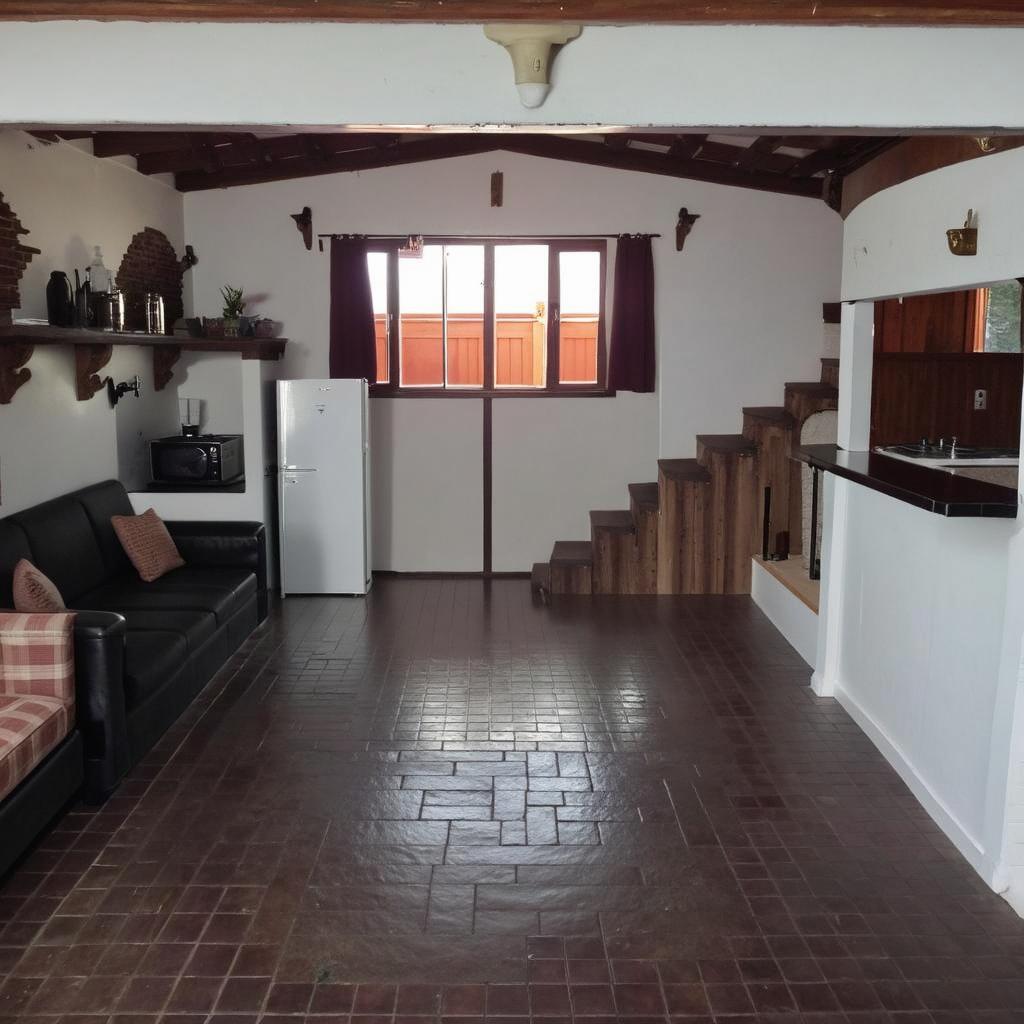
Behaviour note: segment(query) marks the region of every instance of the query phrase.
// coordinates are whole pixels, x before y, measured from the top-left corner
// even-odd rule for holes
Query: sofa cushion
[[[134,511],[125,488],[119,481],[110,480],[76,491],[74,496],[84,509],[93,529],[110,579],[131,570],[131,564],[114,530],[111,519],[115,515],[133,515]]]
[[[54,582],[67,604],[73,604],[79,596],[103,584],[109,575],[100,551],[96,535],[83,507],[74,496],[66,496],[39,505],[10,517],[25,531],[31,550],[30,560]]]
[[[60,594],[53,582],[27,559],[21,559],[15,567],[12,584],[14,607],[20,613],[54,613],[64,611],[66,607]]]
[[[0,695],[0,800],[12,791],[67,735],[73,724],[73,707],[54,698],[20,695]]]
[[[80,608],[113,611],[123,614],[129,609],[168,610],[189,610],[213,613],[220,626],[236,615],[256,593],[255,576],[247,570],[184,566],[151,583],[144,583],[136,577],[122,577],[81,597],[77,603]]]
[[[31,552],[26,534],[17,523],[7,520],[0,520],[0,608],[10,608],[14,607],[13,592],[13,571],[18,562],[23,559],[31,559]]]
[[[128,633],[128,645],[131,646],[133,633],[140,631],[161,631],[183,636],[191,654],[205,644],[213,635],[218,627],[214,613],[195,610],[126,608],[121,612],[126,621]]]
[[[75,670],[73,629],[75,613],[24,613],[0,611],[0,693],[9,696],[16,695],[54,699],[72,707],[75,699]]]
[[[154,582],[171,571],[185,564],[165,525],[154,509],[150,508],[140,515],[115,515],[111,520],[113,528],[127,555],[143,581]]]
[[[188,647],[184,636],[176,632],[135,630],[129,635],[125,656],[125,692],[126,704],[129,710],[142,703],[150,696],[161,689],[184,665],[188,656]]]

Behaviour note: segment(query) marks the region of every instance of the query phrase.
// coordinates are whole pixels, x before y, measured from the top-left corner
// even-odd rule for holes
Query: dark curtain
[[[376,380],[376,348],[374,318],[365,239],[336,237],[331,240],[330,286],[331,290],[329,368],[330,378],[364,378],[372,383]]]
[[[608,389],[647,393],[655,391],[655,369],[654,273],[651,238],[647,235],[623,235],[618,238],[616,250],[612,325],[611,329],[608,376]]]

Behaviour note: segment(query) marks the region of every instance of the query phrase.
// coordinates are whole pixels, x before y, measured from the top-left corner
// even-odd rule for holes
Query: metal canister
[[[156,293],[147,293],[145,297],[146,319],[146,333],[163,335],[165,332],[164,307],[162,296]]]

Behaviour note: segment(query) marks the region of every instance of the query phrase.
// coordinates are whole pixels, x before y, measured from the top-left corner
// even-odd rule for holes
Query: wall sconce
[[[116,384],[110,376],[106,378],[106,384],[109,401],[112,409],[116,406],[122,397],[131,392],[137,398],[141,397],[140,392],[142,381],[137,373],[130,381],[126,381]]]
[[[686,207],[680,208],[676,228],[676,248],[678,252],[683,250],[686,239],[700,215],[690,213]]]
[[[949,250],[953,255],[962,256],[973,256],[977,254],[977,218],[973,209],[969,209],[963,227],[950,229],[946,231]]]
[[[487,38],[505,47],[511,57],[514,67],[516,85],[523,106],[532,109],[540,106],[544,101],[550,89],[549,73],[552,47],[563,45],[580,35],[581,26],[577,24],[494,24],[483,27]]]
[[[306,250],[311,250],[312,246],[313,225],[312,212],[310,206],[304,206],[300,212],[290,215],[301,235]]]
[[[189,270],[198,263],[198,258],[192,245],[186,245],[184,254],[181,258],[179,262],[182,272]]]

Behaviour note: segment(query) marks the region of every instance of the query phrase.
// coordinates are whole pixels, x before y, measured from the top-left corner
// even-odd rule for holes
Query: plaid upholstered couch
[[[72,614],[23,614],[0,612],[0,875],[55,812],[78,790],[84,777],[83,745],[80,733],[75,728],[75,707]]]
[[[172,522],[166,523],[186,564],[151,583],[143,582],[127,558],[111,526],[111,516],[134,514],[126,491],[118,481],[107,481],[72,493],[0,520],[0,608],[12,607],[12,572],[20,558],[31,562],[55,583],[69,609],[75,610],[74,639],[77,704],[76,723],[84,749],[85,796],[91,803],[105,800],[131,766],[139,761],[266,615],[268,598],[264,526],[253,522]],[[4,823],[0,816],[0,848],[6,843]]]

